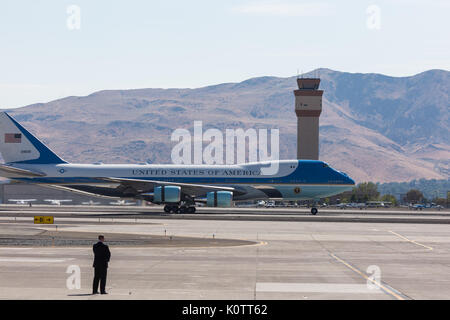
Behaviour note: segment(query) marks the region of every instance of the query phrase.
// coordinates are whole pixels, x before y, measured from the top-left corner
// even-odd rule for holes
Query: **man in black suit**
[[[97,243],[93,245],[94,259],[93,267],[95,268],[94,278],[93,285],[93,294],[98,294],[98,286],[100,280],[100,294],[107,294],[105,290],[107,273],[108,264],[111,255],[108,246],[104,244],[104,235],[99,235]]]

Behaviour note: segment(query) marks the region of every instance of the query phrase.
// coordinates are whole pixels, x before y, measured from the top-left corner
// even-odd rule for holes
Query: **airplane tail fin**
[[[0,152],[5,162],[9,164],[14,164],[18,163],[23,164],[50,164],[67,163],[57,155],[23,127],[15,120],[5,112],[0,112]]]

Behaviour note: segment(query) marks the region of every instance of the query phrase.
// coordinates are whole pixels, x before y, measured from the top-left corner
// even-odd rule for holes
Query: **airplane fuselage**
[[[128,164],[74,164],[26,165],[22,168],[46,174],[42,177],[12,178],[24,182],[44,184],[70,185],[71,186],[82,185],[94,187],[114,187],[115,183],[103,179],[110,177],[180,183],[202,184],[233,187],[244,192],[233,196],[233,200],[264,199],[269,198],[291,200],[316,199],[331,196],[351,189],[354,185],[354,181],[345,174],[330,167],[322,161],[306,160],[280,160],[278,164],[278,172],[270,175],[264,174],[261,169],[269,166],[271,162],[257,163],[249,163],[238,165],[181,165],[165,164],[161,165],[149,164],[142,165]]]

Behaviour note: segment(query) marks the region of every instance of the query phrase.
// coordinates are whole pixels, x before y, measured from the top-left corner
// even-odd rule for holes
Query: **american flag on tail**
[[[19,133],[20,134],[14,133],[5,133],[5,137],[4,142],[7,143],[21,143],[21,136],[23,136]]]

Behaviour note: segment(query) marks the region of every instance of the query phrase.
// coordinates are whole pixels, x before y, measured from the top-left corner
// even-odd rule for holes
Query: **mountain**
[[[431,200],[436,198],[440,198],[447,199],[447,193],[450,189],[450,179],[446,180],[436,180],[432,179],[430,180],[421,179],[419,180],[413,180],[409,182],[394,182],[378,184],[377,188],[381,195],[390,194],[396,196],[399,200],[404,195],[411,189],[416,189],[421,191],[426,199]]]
[[[240,128],[279,128],[281,159],[296,158],[296,123],[293,91],[296,87],[295,77],[284,78],[274,77],[257,77],[238,83],[227,83],[195,89],[145,89],[100,91],[84,97],[69,97],[46,103],[40,103],[10,110],[10,114],[39,137],[66,160],[72,162],[130,163],[135,162],[170,163],[171,148],[176,144],[170,140],[173,129],[184,128],[193,132],[193,120],[203,120],[203,129],[214,128],[222,130]],[[409,77],[391,77],[379,74],[365,74],[340,72],[327,69],[318,69],[304,75],[305,77],[320,74],[321,82],[320,88],[324,90],[323,111],[320,121],[320,158],[334,167],[349,173],[357,181],[374,181],[378,182],[407,181],[415,179],[447,179],[450,171],[449,110],[450,72],[442,70],[431,70]]]

